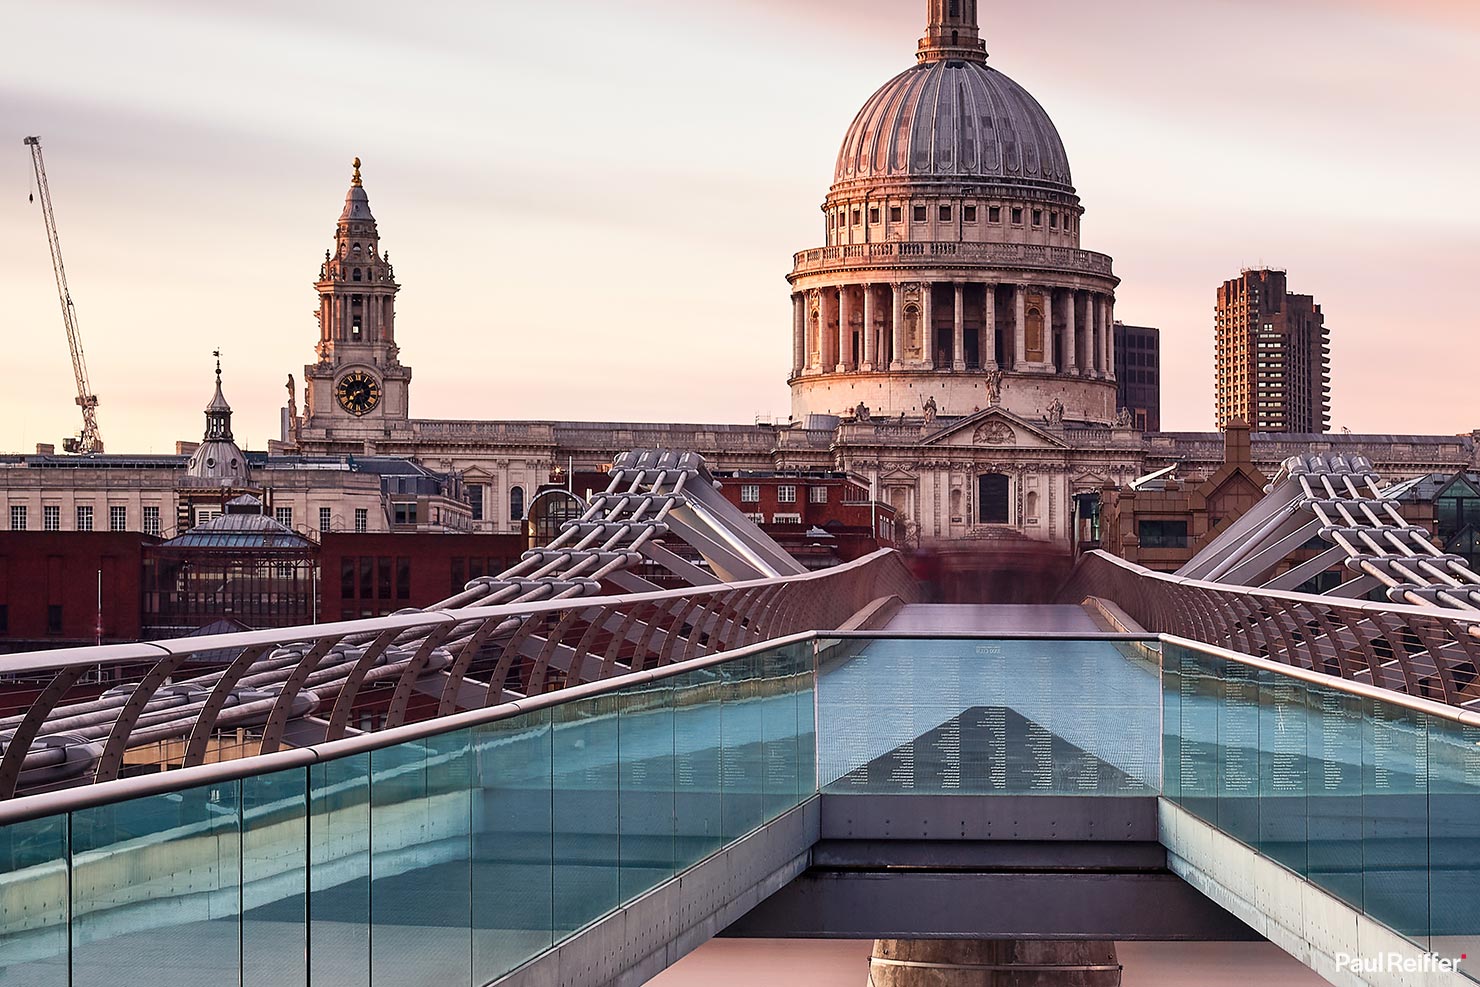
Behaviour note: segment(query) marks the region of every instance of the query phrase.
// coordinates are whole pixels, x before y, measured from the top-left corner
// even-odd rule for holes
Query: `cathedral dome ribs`
[[[1040,104],[1023,87],[985,64],[940,62],[911,69],[890,80],[864,107],[847,132],[840,151],[834,178],[834,188],[842,189],[854,184],[902,179],[948,182],[974,181],[982,184],[1074,195],[1068,157],[1058,131]]]
[[[884,414],[960,416],[996,405],[1034,420],[1049,415],[1098,424],[1112,423],[1116,414],[1113,341],[1115,277],[1111,257],[1080,248],[1082,209],[1062,139],[1047,112],[1027,90],[988,64],[974,0],[927,0],[928,24],[914,67],[894,77],[870,97],[847,130],[824,205],[824,245],[797,253],[789,279],[793,290],[793,416],[844,415],[862,405]]]

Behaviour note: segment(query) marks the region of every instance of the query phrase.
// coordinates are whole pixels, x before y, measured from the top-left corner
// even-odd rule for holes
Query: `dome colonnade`
[[[1113,311],[1116,286],[1111,257],[1079,248],[1083,208],[1073,186],[1065,147],[1047,113],[1025,89],[988,66],[972,0],[931,0],[930,25],[917,53],[918,65],[888,82],[863,107],[843,140],[831,189],[823,206],[825,246],[797,253],[792,271],[793,339],[791,382],[795,415],[840,414],[864,403],[883,413],[918,415],[932,397],[943,414],[960,416],[994,403],[1030,415],[1058,399],[1069,419],[1106,424],[1115,418]]]

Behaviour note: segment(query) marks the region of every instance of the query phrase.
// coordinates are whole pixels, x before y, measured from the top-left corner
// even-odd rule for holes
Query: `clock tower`
[[[401,364],[394,331],[395,299],[399,290],[389,256],[381,250],[377,226],[362,183],[359,158],[355,159],[352,181],[336,228],[334,249],[327,251],[315,287],[319,296],[317,362],[305,367],[304,417],[300,427],[302,439],[346,440],[346,450],[382,439],[389,440],[408,429],[411,369]]]

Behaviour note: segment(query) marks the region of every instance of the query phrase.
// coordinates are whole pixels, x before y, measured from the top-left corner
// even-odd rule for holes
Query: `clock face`
[[[343,409],[356,416],[366,415],[377,407],[381,399],[381,391],[379,383],[372,375],[363,371],[354,371],[341,379],[336,386],[335,392],[339,403]]]

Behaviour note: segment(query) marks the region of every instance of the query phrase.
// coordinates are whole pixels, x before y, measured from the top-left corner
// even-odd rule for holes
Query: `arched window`
[[[522,487],[516,486],[510,489],[510,518],[514,521],[523,521],[525,516],[525,493]]]
[[[352,281],[358,282],[362,280],[362,270],[358,268],[355,268],[352,273]]]
[[[1045,359],[1046,334],[1047,324],[1043,310],[1036,305],[1027,309],[1025,338],[1026,350],[1026,358],[1029,362],[1042,363]]]
[[[993,473],[979,476],[979,524],[1009,524],[1011,520],[1009,503],[1010,483],[1006,475]]]
[[[949,16],[956,17],[960,15],[960,0],[950,0],[949,5]]]

